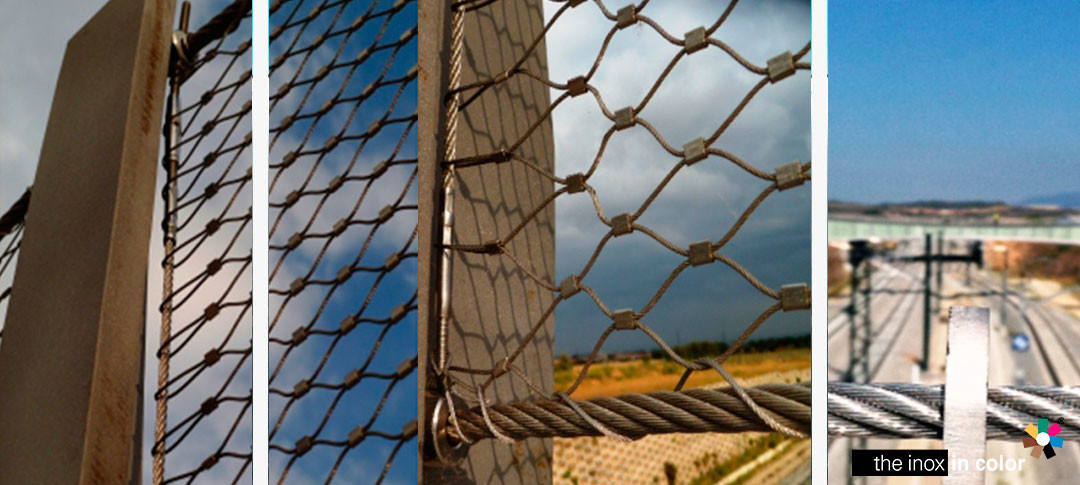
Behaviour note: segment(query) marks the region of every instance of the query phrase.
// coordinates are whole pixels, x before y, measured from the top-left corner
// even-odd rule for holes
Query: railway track
[[[1052,382],[1047,384],[1058,386],[1080,384],[1080,352],[1077,348],[1080,343],[1080,333],[1076,327],[1080,322],[1060,309],[1046,305],[1042,300],[1034,300],[1016,292],[1010,292],[1006,297],[1006,302],[1014,315],[1019,315],[1024,328],[1034,344],[1032,350],[1038,352]],[[973,286],[986,291],[994,291],[1000,295],[1000,283],[984,273],[974,274],[972,280]],[[1052,355],[1050,349],[1061,350]]]
[[[1065,386],[1080,384],[1080,321],[1066,311],[1048,302],[1050,298],[1030,297],[1014,289],[1006,297],[1008,328],[1025,332],[1033,342],[1029,352],[1003,356],[996,366],[997,378],[1031,384]],[[908,379],[899,370],[900,357],[915,351],[909,341],[921,337],[922,287],[923,275],[921,263],[905,268],[885,263],[874,263],[890,272],[874,283],[870,311],[873,318],[869,356],[870,368],[867,373],[857,364],[854,378],[855,382],[904,381]],[[998,276],[971,268],[970,275],[954,266],[945,268],[945,286],[951,291],[938,300],[938,305],[947,306],[957,301],[952,297],[965,296],[974,304],[990,307],[996,320],[1001,306],[1001,283]],[[829,375],[831,379],[843,377],[847,365],[845,349],[848,351],[851,322],[842,307],[838,313],[834,303],[827,328],[830,359]],[[892,448],[896,443],[886,440],[830,439],[828,445],[829,479],[847,482],[847,453],[850,448]],[[1070,483],[1073,476],[1056,469],[1035,469],[1033,477],[1052,483],[1063,479]],[[1017,451],[1014,443],[988,442],[988,451],[1022,458],[1026,450]],[[997,353],[1010,352],[1008,334],[994,322],[996,329],[991,331]],[[1069,450],[1059,462],[1067,465],[1080,462],[1080,456]],[[859,304],[855,324],[863,326],[864,309]],[[921,379],[913,370],[911,379]],[[882,483],[875,479],[863,483]]]
[[[871,329],[868,345],[859,338],[859,345],[866,345],[869,363],[865,366],[870,370],[859,375],[859,369],[863,367],[861,361],[853,370],[854,380],[861,382],[873,381],[878,374],[912,316],[920,307],[921,281],[904,270],[887,264],[881,266],[890,270],[889,276],[879,284],[874,284],[871,296]],[[851,324],[845,312],[831,320],[828,339],[830,352],[842,352],[846,347],[850,347],[850,340],[839,338],[851,332]],[[859,312],[854,316],[856,325],[864,325],[862,320],[865,316],[865,305],[856,307]],[[886,310],[883,318],[873,319],[873,308],[885,304]],[[831,372],[842,375],[847,373],[847,369],[840,369],[833,366]],[[893,284],[899,280],[899,288]],[[846,348],[849,353],[853,349]]]

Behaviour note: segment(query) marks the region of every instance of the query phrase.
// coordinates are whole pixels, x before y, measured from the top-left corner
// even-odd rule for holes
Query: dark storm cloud
[[[720,49],[711,47],[680,60],[641,114],[676,148],[694,138],[712,135],[760,77],[747,71]],[[678,174],[639,221],[681,247],[706,239],[718,240],[767,184],[721,158],[714,156]],[[773,301],[760,294],[736,272],[718,263],[684,271],[645,321],[667,341],[733,338]],[[809,73],[801,70],[796,76],[761,90],[715,145],[766,171],[796,159],[806,162],[810,152],[810,112]],[[721,253],[735,259],[770,288],[810,280],[810,207],[809,186],[771,195]],[[635,211],[677,161],[642,126],[616,133],[607,146],[595,176],[591,180],[606,216]],[[609,308],[642,308],[682,259],[643,234],[635,234],[611,241],[586,279]],[[678,50],[649,27],[640,24],[615,34],[592,82],[611,111],[640,102]],[[713,37],[723,40],[754,64],[761,65],[782,51],[799,51],[810,39],[810,9],[805,2],[740,4]],[[586,170],[596,156],[603,133],[611,126],[591,96],[583,96],[557,107],[553,119],[556,138],[556,172],[561,175]],[[547,41],[551,80],[559,81],[584,73],[591,67],[610,23],[597,10],[578,9],[557,21]],[[587,194],[561,197],[557,204],[556,280],[581,270],[607,229],[598,218]],[[587,296],[581,293],[557,311],[556,352],[587,352],[610,321]],[[707,2],[649,4],[644,11],[674,37],[717,18],[726,4]],[[809,333],[809,312],[774,317],[756,333],[756,337]],[[655,344],[641,333],[614,336],[604,349],[652,348]]]

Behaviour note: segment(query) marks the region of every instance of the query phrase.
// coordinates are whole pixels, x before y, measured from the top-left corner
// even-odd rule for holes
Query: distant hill
[[[917,200],[912,202],[900,203],[887,203],[881,205],[888,206],[909,206],[926,207],[944,209],[962,209],[981,208],[1001,206],[1006,206],[1006,202],[1000,201],[966,200],[953,201],[945,200]]]
[[[884,218],[900,221],[921,221],[933,223],[947,222],[951,224],[985,224],[989,223],[1011,225],[1050,225],[1080,216],[1080,192],[1075,192],[1029,198],[1016,204],[987,200],[918,200],[905,203],[894,203],[864,204],[835,201],[829,201],[828,210],[831,218]]]
[[[1080,208],[1080,192],[1066,192],[1062,193],[1026,198],[1020,202],[1024,205],[1055,205],[1072,208]]]
[[[797,336],[752,339],[744,343],[737,353],[748,353],[771,352],[780,349],[786,349],[809,348],[811,344],[811,335],[806,334]],[[724,353],[728,348],[728,343],[720,341],[697,341],[672,347],[675,353],[688,360],[695,360],[702,357],[715,357]],[[651,358],[668,358],[667,354],[660,349],[655,349],[651,351]]]
[[[974,209],[1003,206],[1008,206],[1007,202],[1001,201],[975,200],[961,200],[957,201],[947,200],[916,200],[908,202],[888,202],[873,204],[868,204],[833,200],[829,200],[829,207],[832,209],[856,209],[860,210],[875,209],[887,209],[897,207],[923,207],[941,209]]]

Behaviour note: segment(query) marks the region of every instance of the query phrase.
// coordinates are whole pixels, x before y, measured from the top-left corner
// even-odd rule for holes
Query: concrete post
[[[420,359],[429,364],[419,381],[421,483],[551,483],[551,439],[529,439],[511,446],[490,439],[471,445],[464,462],[458,466],[441,466],[430,447],[430,415],[436,401],[430,365],[439,348],[439,263],[441,255],[442,168],[446,122],[443,104],[447,83],[451,13],[448,1],[419,0],[419,209]],[[506,257],[455,252],[451,263],[452,308],[447,347],[453,365],[487,369],[514,350],[553,299],[553,295],[532,281]],[[553,191],[553,183],[520,164],[514,162],[458,169],[454,197],[453,240],[462,243],[481,243],[502,237],[530,210],[540,205]],[[543,13],[539,0],[498,2],[465,14],[461,84],[494,78],[514,64],[543,29]],[[462,111],[458,120],[456,154],[458,158],[493,152],[511,146],[550,105],[548,87],[526,76],[517,76],[488,91]],[[505,247],[542,279],[554,280],[554,207],[553,203]],[[553,391],[553,322],[549,322],[516,363],[546,392]],[[554,168],[554,143],[549,119],[534,132],[517,152],[549,170]],[[494,402],[526,400],[533,394],[521,380],[502,378],[485,395]],[[524,65],[530,71],[546,77],[546,51],[543,41]],[[470,385],[478,385],[485,376],[477,376]]]
[[[174,8],[172,0],[111,0],[69,41],[60,72],[42,148],[17,271],[0,354],[0,484],[53,483],[73,484],[128,483],[132,472],[142,357],[147,264],[164,92]]]

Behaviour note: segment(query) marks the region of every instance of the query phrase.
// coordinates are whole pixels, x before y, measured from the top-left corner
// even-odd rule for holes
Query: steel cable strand
[[[186,42],[187,53],[190,58],[192,53],[197,53],[210,43],[225,37],[237,28],[242,18],[250,15],[252,6],[251,0],[236,0],[196,31],[188,35]]]
[[[831,437],[849,436],[858,437],[913,438],[941,438],[944,388],[917,384],[859,384],[830,382],[828,386],[828,426]],[[1025,427],[1041,418],[1045,418],[1058,422],[1062,429],[1058,436],[1068,439],[1080,439],[1080,387],[1065,387],[1020,386],[988,389],[987,426],[987,439],[1016,439],[1026,436]]]
[[[590,417],[614,433],[635,439],[648,435],[681,432],[711,432],[734,433],[749,431],[775,431],[763,420],[729,387],[714,389],[695,389],[677,392],[663,391],[579,400],[573,402]],[[516,440],[532,437],[564,437],[603,436],[600,431],[566,403],[556,398],[486,406],[492,423],[505,435]],[[778,422],[799,431],[809,432],[810,422],[809,388],[808,383],[799,385],[775,384],[746,388],[758,406],[772,414]],[[458,423],[464,436],[455,436],[473,441],[495,436],[488,427],[480,410],[475,408],[457,410]],[[451,435],[455,435],[456,430],[450,429]]]
[[[162,223],[165,258],[162,263],[163,301],[160,306],[161,324],[159,339],[157,392],[155,396],[155,412],[154,443],[151,449],[153,462],[152,483],[161,485],[165,478],[165,437],[167,429],[168,403],[169,398],[168,389],[170,370],[173,306],[172,296],[174,283],[174,251],[176,243],[177,215],[175,208],[177,203],[176,182],[176,174],[179,157],[178,150],[172,147],[180,127],[180,117],[173,112],[179,107],[179,82],[172,81],[170,86],[169,101],[165,117],[167,121],[163,130],[165,140],[166,164],[167,177],[162,194],[168,214],[164,216]]]
[[[775,413],[770,409],[765,408],[758,404],[722,366],[719,362],[711,359],[701,359],[696,363],[708,365],[721,374],[729,384],[731,389],[746,406],[772,430],[777,431],[785,435],[800,438],[805,438],[809,436],[809,428],[796,429],[782,416]]]
[[[899,437],[910,438],[940,434],[941,426],[936,427],[907,417],[901,414],[897,414],[845,396],[838,396],[830,393],[828,397],[828,407],[830,415],[836,414],[844,416],[846,420],[843,427],[834,428],[830,422],[830,436],[836,435],[851,436],[869,436],[884,432],[891,433]],[[850,430],[848,426],[857,426],[861,425],[865,426],[865,431],[860,429]]]

